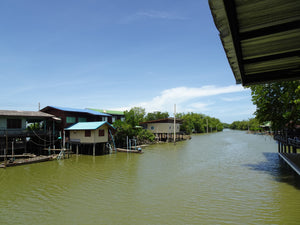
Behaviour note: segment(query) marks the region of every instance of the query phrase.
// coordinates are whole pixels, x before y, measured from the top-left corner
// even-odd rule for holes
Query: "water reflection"
[[[263,156],[265,157],[266,161],[261,161],[257,163],[251,164],[244,164],[244,166],[249,167],[251,170],[262,171],[271,175],[272,175],[273,179],[279,182],[286,183],[293,186],[298,189],[300,190],[300,176],[297,175],[280,157],[277,152],[262,152]]]

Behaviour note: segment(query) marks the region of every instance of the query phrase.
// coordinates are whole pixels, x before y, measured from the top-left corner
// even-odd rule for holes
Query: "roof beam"
[[[285,53],[275,54],[267,56],[260,57],[254,58],[243,60],[244,65],[245,64],[248,64],[260,62],[266,61],[279,59],[292,57],[299,56],[300,58],[300,50],[296,50],[296,51],[287,52]]]
[[[294,71],[288,70],[282,70],[269,72],[253,74],[246,76],[243,82],[244,85],[249,85],[262,83],[266,83],[275,81],[286,80],[295,80],[295,78],[300,79],[300,69]]]
[[[238,66],[240,71],[242,83],[245,78],[245,74],[242,62],[243,57],[242,54],[241,41],[239,37],[239,27],[237,19],[237,15],[235,1],[233,0],[223,0],[223,2],[227,16],[228,21],[230,28],[232,39],[234,46],[238,63]]]
[[[300,22],[299,20],[295,20],[297,21],[294,21],[277,25],[266,27],[250,31],[246,32],[240,33],[240,37],[239,35],[241,41],[262,36],[269,35],[281,32],[289,31],[295,29],[299,29],[300,27]]]

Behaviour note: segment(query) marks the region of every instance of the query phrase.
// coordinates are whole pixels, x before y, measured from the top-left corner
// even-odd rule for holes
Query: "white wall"
[[[151,131],[153,133],[173,133],[174,131],[174,123],[148,123],[147,125],[147,129]],[[180,130],[180,125],[178,124],[176,124],[176,132],[179,132]]]
[[[81,143],[104,143],[108,142],[108,127],[105,125],[96,130],[92,130],[91,132],[91,136],[89,137],[85,137],[85,132],[84,130],[74,131],[70,131],[70,139],[75,139],[80,140]],[[102,130],[100,129],[104,130],[104,136],[99,136],[99,130]]]

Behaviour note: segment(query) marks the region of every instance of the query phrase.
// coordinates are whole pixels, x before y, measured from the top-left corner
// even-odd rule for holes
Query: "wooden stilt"
[[[27,143],[26,136],[23,140],[24,144],[24,152],[27,153]]]

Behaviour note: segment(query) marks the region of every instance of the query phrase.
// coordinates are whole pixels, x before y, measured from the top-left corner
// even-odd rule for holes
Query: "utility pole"
[[[8,145],[8,141],[7,130],[6,132],[6,146],[4,154],[4,164],[5,168],[7,164],[7,159]]]
[[[174,104],[174,144],[176,144],[176,104]]]
[[[15,159],[15,157],[14,154],[15,156],[14,151],[14,138],[12,141],[12,159],[14,162]]]
[[[208,119],[206,119],[207,125],[207,134],[208,132]]]

